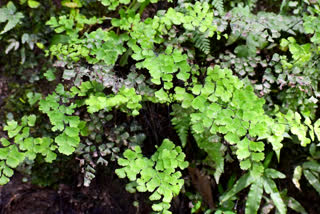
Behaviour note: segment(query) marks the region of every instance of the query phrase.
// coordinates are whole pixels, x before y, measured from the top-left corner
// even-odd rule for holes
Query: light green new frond
[[[192,87],[189,87],[190,93],[184,89],[179,87],[175,87],[175,98],[182,103],[182,107],[192,107],[195,111],[190,114],[191,128],[193,133],[198,134],[209,132],[213,135],[222,134],[226,141],[237,148],[236,155],[241,162],[240,165],[242,169],[247,170],[254,167],[254,172],[263,172],[259,164],[254,164],[261,162],[264,158],[264,143],[260,141],[255,142],[243,136],[248,134],[252,137],[257,137],[264,138],[270,135],[274,122],[272,119],[265,115],[263,108],[264,100],[255,95],[252,87],[248,86],[245,87],[241,81],[236,77],[232,73],[229,69],[222,69],[218,66],[207,68],[207,76],[203,84],[196,84]]]
[[[307,136],[309,129],[310,124],[304,125],[301,121],[302,118],[300,114],[296,112],[294,114],[290,109],[290,112],[289,110],[285,116],[284,116],[287,122],[291,132],[297,136],[299,138],[301,146],[305,146],[304,147],[311,143],[311,139],[308,137]],[[307,119],[306,121],[308,121]]]
[[[104,110],[109,111],[114,108],[118,108],[122,111],[130,114],[134,116],[138,115],[140,110],[142,106],[140,103],[142,100],[142,96],[138,94],[134,88],[126,88],[124,85],[116,94],[112,94],[106,95],[102,92],[90,93],[89,98],[85,99],[84,103],[87,105],[88,112],[91,113],[97,112],[101,110]],[[74,89],[75,92],[78,89]]]

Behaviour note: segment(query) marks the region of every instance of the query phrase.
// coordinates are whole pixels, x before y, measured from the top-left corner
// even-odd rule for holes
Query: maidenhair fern
[[[249,86],[244,86],[242,82],[232,75],[231,71],[226,69],[223,70],[216,66],[215,68],[208,67],[207,76],[204,85],[197,84],[190,89],[192,93],[188,93],[184,88],[178,87],[175,88],[175,99],[182,103],[182,107],[186,108],[191,107],[196,111],[190,115],[193,133],[200,134],[208,131],[213,135],[220,133],[224,135],[226,141],[237,147],[237,155],[241,163],[241,169],[247,169],[251,168],[259,174],[263,172],[263,167],[258,163],[264,159],[263,149],[264,151],[264,144],[261,142],[256,142],[251,139],[257,136],[262,137],[270,135],[270,129],[267,124],[273,124],[272,120],[264,114],[263,105],[265,101],[255,96],[253,89]],[[248,134],[252,137],[247,139]]]
[[[59,59],[54,65],[62,69],[44,71],[44,76],[53,84],[61,77],[65,84],[60,84],[43,99],[40,93],[29,92],[20,100],[27,99],[33,111],[47,118],[49,131],[37,132],[35,127],[38,116],[32,115],[22,117],[21,121],[9,120],[4,127],[8,137],[1,138],[0,159],[0,184],[7,183],[15,168],[26,160],[33,160],[41,154],[47,162],[53,161],[58,153],[66,155],[76,154],[80,160],[81,168],[85,174],[84,185],[88,186],[94,177],[96,164],[108,165],[109,160],[117,160],[119,167],[115,172],[121,178],[128,178],[130,182],[126,188],[129,192],[149,192],[154,212],[170,213],[170,202],[181,190],[183,185],[182,170],[188,166],[182,148],[189,149],[192,142],[196,143],[206,161],[210,162],[211,174],[221,190],[219,182],[225,170],[225,164],[231,159],[236,162],[243,173],[239,179],[220,199],[220,204],[233,204],[233,200],[240,191],[249,188],[245,209],[246,213],[257,213],[263,198],[281,214],[285,213],[293,200],[278,190],[275,180],[286,178],[280,171],[269,168],[265,156],[268,149],[277,156],[278,162],[285,137],[301,147],[310,146],[311,156],[302,163],[296,164],[293,182],[299,188],[302,175],[320,193],[318,154],[315,150],[315,143],[320,140],[320,122],[307,106],[301,113],[289,105],[289,97],[297,97],[301,94],[288,95],[288,92],[303,92],[310,88],[301,102],[293,101],[296,105],[306,106],[305,101],[312,102],[315,111],[318,94],[318,64],[314,62],[319,58],[318,6],[313,10],[312,15],[302,18],[263,12],[252,13],[258,1],[248,0],[227,12],[224,7],[225,0],[199,1],[179,1],[174,4],[165,4],[166,10],[152,11],[162,5],[149,5],[159,0],[97,0],[105,7],[97,13],[108,16],[99,18],[94,17],[88,18],[79,12],[95,14],[81,9],[83,4],[63,1],[62,5],[67,7],[63,15],[52,16],[46,23],[55,34],[49,44],[46,54]],[[166,138],[150,158],[144,156],[140,144],[145,138],[144,134],[128,125],[134,116],[149,122],[152,118],[138,116],[141,109],[145,109],[146,102],[169,107],[171,124],[180,140],[182,147],[176,145]],[[19,23],[23,16],[10,1],[6,7],[0,9],[0,23],[6,23],[2,35]],[[212,44],[218,45],[217,50],[229,46],[218,59],[210,55]],[[224,31],[229,33],[226,44],[216,42]],[[284,107],[280,109],[271,101],[273,93],[277,93],[277,99]],[[16,40],[12,40],[5,54],[18,47]],[[290,37],[283,39],[283,34],[294,36],[299,33],[307,36],[303,39]],[[196,56],[195,48],[202,52],[206,61]],[[274,90],[274,84],[281,89],[287,87],[281,94]],[[24,34],[22,44],[34,37]],[[125,124],[116,119],[115,114],[121,114],[120,120],[126,119]],[[310,38],[311,43],[297,44]],[[298,202],[293,202],[303,214]],[[40,42],[37,48],[45,49]],[[217,214],[224,209],[217,208]],[[306,76],[316,79],[309,81]],[[272,56],[269,51],[276,51]],[[233,210],[230,205],[226,210]],[[147,12],[153,15],[148,17]]]
[[[58,150],[63,154],[69,155],[73,153],[78,146],[80,141],[80,136],[81,129],[85,127],[85,122],[80,120],[79,116],[73,116],[76,107],[76,104],[66,105],[61,105],[61,103],[67,104],[72,96],[70,93],[65,91],[63,85],[61,84],[57,86],[56,91],[49,95],[44,99],[39,102],[39,110],[46,114],[49,118],[52,128],[51,128],[53,132],[62,132],[55,138],[55,142],[58,146]]]
[[[56,155],[55,151],[57,146],[53,144],[53,140],[48,137],[32,137],[32,129],[34,128],[36,120],[36,115],[23,116],[20,124],[14,120],[8,121],[6,126],[4,126],[4,130],[8,132],[9,139],[3,138],[0,139],[2,147],[0,150],[0,172],[1,170],[0,179],[0,184],[2,185],[8,182],[10,177],[13,175],[13,168],[16,168],[20,164],[27,158],[30,160],[34,160],[37,154],[42,154],[47,162],[51,163],[52,161],[56,159]]]
[[[182,175],[180,171],[177,171],[177,168],[184,169],[188,166],[188,162],[184,161],[185,156],[180,146],[175,146],[169,139],[165,139],[161,145],[150,159],[143,156],[140,146],[135,147],[134,150],[126,150],[123,154],[125,158],[118,159],[118,164],[123,167],[116,170],[116,174],[121,178],[127,177],[130,181],[134,183],[135,188],[140,192],[148,192],[152,193],[149,198],[152,201],[161,201],[158,203],[154,203],[152,207],[154,211],[157,211],[163,213],[172,213],[168,210],[170,207],[170,202],[174,196],[178,195],[185,181],[181,177]]]

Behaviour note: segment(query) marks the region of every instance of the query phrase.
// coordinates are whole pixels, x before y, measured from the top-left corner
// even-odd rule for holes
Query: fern
[[[37,154],[41,154],[45,157],[45,161],[50,163],[56,159],[56,155],[55,151],[56,147],[53,143],[53,140],[49,137],[39,137],[35,138],[30,135],[32,131],[31,130],[35,125],[36,119],[35,115],[23,116],[20,124],[14,120],[8,121],[6,125],[4,126],[4,130],[8,132],[9,139],[1,138],[0,140],[2,147],[0,150],[0,185],[3,185],[9,182],[9,178],[13,175],[13,170],[27,158],[30,160],[34,160]]]
[[[187,92],[184,88],[176,87],[174,96],[177,101],[181,102],[182,107],[187,108],[192,107],[195,111],[191,116],[192,131],[196,134],[200,135],[208,131],[212,135],[223,134],[226,141],[233,145],[236,145],[238,159],[241,160],[241,169],[247,169],[252,168],[252,170],[259,174],[264,168],[258,163],[264,159],[264,143],[251,141],[246,137],[247,131],[252,137],[259,136],[264,136],[271,131],[267,124],[273,124],[273,121],[264,114],[263,105],[264,101],[255,96],[251,87],[244,87],[243,83],[233,76],[230,70],[225,69],[223,70],[217,66],[214,68],[209,67],[207,71],[207,76],[204,85],[196,84],[190,88],[192,93]],[[255,106],[249,109],[247,109],[251,105]],[[251,125],[248,124],[250,120]]]
[[[187,144],[187,140],[188,134],[190,127],[190,113],[193,112],[189,109],[183,109],[180,105],[176,105],[176,104],[172,106],[172,110],[171,116],[173,116],[173,119],[172,117],[171,121],[174,126],[175,130],[176,130],[181,142],[183,148]]]
[[[217,10],[220,15],[223,15],[224,13],[224,0],[212,0],[212,3],[211,3],[216,10]]]
[[[51,124],[53,125],[51,129],[54,132],[58,131],[62,132],[55,138],[55,142],[58,146],[58,149],[62,154],[69,155],[73,153],[79,144],[80,140],[81,129],[85,128],[85,122],[80,120],[79,116],[73,116],[74,110],[77,106],[76,104],[66,105],[60,105],[60,103],[67,104],[72,97],[71,93],[65,91],[63,85],[59,84],[56,89],[56,91],[49,95],[44,99],[39,102],[39,110],[44,113],[48,116]]]
[[[1,30],[0,35],[5,33],[13,29],[21,20],[25,16],[20,12],[16,12],[16,8],[14,4],[13,4],[10,0],[6,6],[7,7],[4,7],[0,8],[0,23],[7,22],[3,29]]]
[[[251,185],[246,205],[245,211],[249,214],[253,214],[257,213],[260,206],[261,201],[263,192],[264,191],[269,194],[277,209],[281,214],[285,214],[287,210],[285,204],[275,183],[272,179],[281,178],[285,178],[285,175],[273,169],[266,169],[264,173],[261,177],[254,179],[253,176],[248,173],[242,176],[230,190],[222,196],[221,203],[222,203],[228,200],[233,196],[247,187]]]
[[[116,123],[109,131],[104,131],[104,124],[111,123],[112,118],[112,114],[108,114],[106,115],[104,111],[100,111],[98,115],[94,114],[90,115],[90,118],[86,118],[87,124],[87,133],[85,138],[84,138],[75,152],[77,155],[80,162],[81,170],[84,175],[83,186],[89,186],[96,173],[96,166],[98,165],[109,166],[107,165],[114,161],[117,161],[124,148],[132,148],[138,145],[142,145],[142,143],[146,137],[144,133],[142,132],[142,128],[135,121],[130,124],[124,123],[117,125]]]
[[[217,184],[218,184],[221,176],[224,171],[225,160],[224,155],[224,148],[225,148],[223,144],[218,141],[222,141],[219,137],[215,136],[210,136],[210,133],[200,134],[202,135],[193,133],[193,135],[200,149],[203,149],[208,155],[208,159],[214,162],[214,171],[213,175]]]
[[[210,41],[205,34],[202,33],[198,31],[193,31],[192,34],[192,40],[194,43],[196,48],[200,49],[202,52],[208,55],[210,52]]]
[[[247,4],[249,7],[251,11],[255,8],[258,0],[247,0]]]
[[[118,164],[123,167],[116,170],[116,174],[121,178],[127,177],[132,182],[136,182],[136,189],[140,192],[150,192],[153,194],[148,198],[153,201],[162,201],[159,203],[153,204],[152,209],[156,211],[169,214],[170,203],[173,197],[179,194],[180,190],[183,185],[184,181],[181,177],[181,171],[176,171],[178,168],[183,169],[188,166],[188,162],[184,161],[185,156],[180,146],[176,147],[169,139],[165,139],[154,155],[150,159],[143,157],[141,149],[138,145],[134,150],[126,150],[124,153],[124,158],[118,159]]]
[[[71,90],[73,96],[78,96],[82,97],[87,96],[81,103],[80,106],[86,105],[89,113],[94,113],[103,110],[109,111],[113,108],[118,108],[122,111],[134,116],[138,115],[141,107],[140,101],[142,100],[142,96],[137,94],[134,88],[127,88],[124,86],[116,93],[112,93],[107,95],[103,93],[103,89],[104,89],[103,85],[97,82],[92,82],[88,81],[83,83],[78,87],[72,87]]]
[[[309,183],[318,193],[320,196],[320,184],[319,180],[320,172],[320,164],[318,160],[320,157],[320,152],[316,150],[316,146],[314,143],[310,145],[309,151],[311,156],[307,158],[309,159],[309,161],[305,161],[302,165],[299,165],[295,167],[292,180],[295,186],[300,190],[301,190],[300,182],[299,182],[302,176],[303,175]],[[318,126],[320,122],[318,122],[319,120],[317,122],[317,126]],[[317,132],[319,131],[318,129]]]
[[[242,77],[251,72],[250,80],[256,76],[269,87],[268,93],[273,92],[274,83],[280,84],[288,78],[290,83],[303,85],[306,81],[299,80],[300,74],[313,67],[313,61],[318,60],[318,49],[319,37],[317,16],[304,17],[304,26],[299,17],[277,15],[265,12],[253,13],[257,0],[237,1],[177,1],[177,7],[157,12],[150,8],[153,15],[147,19],[143,11],[148,4],[159,0],[97,0],[108,9],[88,12],[81,9],[86,14],[99,13],[110,17],[87,18],[80,13],[81,2],[65,2],[61,3],[70,9],[70,14],[52,16],[47,23],[56,33],[50,43],[38,43],[38,48],[43,49],[45,44],[50,44],[47,54],[63,60],[67,66],[62,75],[66,85],[59,84],[54,91],[43,99],[41,94],[27,93],[28,102],[35,108],[39,99],[39,110],[48,120],[49,133],[37,132],[35,127],[36,115],[23,116],[20,122],[11,120],[3,127],[9,138],[1,138],[0,159],[0,184],[5,184],[13,174],[13,170],[27,158],[33,161],[39,153],[48,162],[54,161],[57,152],[68,156],[76,152],[80,157],[87,187],[94,177],[95,167],[99,163],[107,165],[110,160],[117,160],[120,167],[115,171],[120,178],[127,178],[131,181],[126,188],[130,192],[150,192],[150,200],[155,201],[152,207],[155,212],[169,213],[171,199],[179,193],[184,183],[181,171],[188,166],[181,148],[166,138],[150,158],[145,157],[136,142],[144,139],[144,135],[133,134],[125,129],[124,125],[112,126],[111,119],[104,119],[104,113],[121,111],[120,120],[128,120],[137,115],[145,102],[172,104],[172,123],[184,148],[191,136],[199,148],[207,153],[206,160],[213,164],[215,180],[218,184],[225,167],[225,161],[232,155],[236,158],[243,173],[235,185],[221,197],[221,203],[230,202],[242,189],[249,188],[245,211],[249,213],[258,213],[264,192],[280,214],[287,212],[285,201],[291,201],[279,191],[274,180],[285,177],[282,173],[267,167],[264,162],[267,142],[271,145],[279,161],[284,138],[291,138],[304,148],[320,138],[320,119],[314,123],[311,113],[300,115],[296,110],[278,109],[271,110],[273,97],[259,98],[253,88],[249,81],[242,81],[227,68],[233,65]],[[206,55],[211,53],[211,43],[215,38],[220,39],[221,31],[227,31],[229,23],[231,32],[226,45],[237,54],[222,58],[224,69],[217,65],[206,68],[211,59],[206,62],[195,57],[194,49],[185,46],[188,36],[194,46]],[[294,173],[294,184],[300,189],[299,179],[303,176],[320,193],[320,173],[318,159],[311,154],[307,161],[297,166]],[[0,34],[10,31],[22,19],[22,13],[17,13],[14,5],[10,1],[6,7],[0,9],[0,21],[6,27]],[[299,45],[300,37],[281,40],[279,51],[290,51],[293,61],[288,60],[291,56],[275,54],[271,56],[269,52],[274,47],[279,47],[278,41],[283,33],[293,35],[297,33],[312,34],[311,43]],[[240,4],[224,15],[226,2],[231,4],[245,1],[245,7]],[[60,74],[49,70],[44,75],[49,80],[58,80]],[[9,54],[20,45],[14,38],[5,52]],[[253,66],[269,67],[262,75],[256,75],[251,62]],[[318,80],[307,84],[316,92],[309,92],[317,97]],[[286,108],[287,101],[280,94],[278,99]],[[267,60],[255,57],[261,50]],[[123,154],[123,158],[118,158],[124,146],[128,148]],[[315,65],[311,76],[317,79]],[[32,9],[40,6],[33,1]],[[23,35],[22,44],[29,36]],[[150,77],[150,81],[145,81],[145,77]],[[317,99],[313,97],[314,107]],[[118,123],[119,117],[112,122]],[[238,57],[235,63],[230,61]],[[70,90],[64,90],[67,85]]]

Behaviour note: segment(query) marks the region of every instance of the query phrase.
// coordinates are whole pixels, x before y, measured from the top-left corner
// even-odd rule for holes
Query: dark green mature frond
[[[190,127],[190,116],[191,110],[189,109],[185,109],[180,106],[175,104],[172,107],[173,112],[170,115],[174,117],[171,119],[172,124],[173,124],[176,131],[181,141],[182,147],[186,146],[188,134]]]
[[[210,45],[210,41],[208,37],[203,33],[202,33],[199,31],[193,31],[192,34],[192,42],[196,45],[194,46],[203,52],[203,53],[208,54],[209,54],[211,50]]]

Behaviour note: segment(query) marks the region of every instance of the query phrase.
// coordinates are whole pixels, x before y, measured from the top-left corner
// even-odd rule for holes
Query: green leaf
[[[59,83],[56,88],[55,90],[57,94],[62,95],[66,94],[65,93],[64,86],[60,83]]]
[[[316,190],[320,195],[320,184],[319,180],[310,170],[306,169],[307,170],[303,170],[304,175],[308,181],[314,188],[315,190],[316,188]]]
[[[31,8],[36,8],[40,6],[40,3],[38,1],[32,0],[28,0],[28,6]]]
[[[120,169],[116,169],[115,172],[118,176],[120,178],[125,178],[126,177],[125,170],[124,168]]]
[[[252,160],[258,162],[264,160],[264,153],[251,153],[251,156]]]
[[[32,115],[28,116],[27,120],[28,118],[28,125],[32,127],[35,125],[36,120],[36,116],[35,115]]]
[[[279,179],[284,179],[286,176],[282,173],[274,169],[268,168],[263,172],[265,172],[265,176],[272,179],[281,178]]]
[[[259,162],[253,162],[253,164],[252,168],[250,172],[252,177],[256,178],[261,177],[264,172],[264,168],[263,164],[262,164]]]
[[[301,178],[302,174],[302,168],[301,166],[297,166],[294,170],[293,176],[292,180],[295,186],[300,190],[300,184],[299,182]]]
[[[239,192],[247,187],[254,182],[254,178],[249,174],[251,173],[247,173],[242,176],[241,176],[234,186],[233,186],[231,190],[230,190],[222,196],[221,201],[220,199],[220,204],[221,204],[226,201],[227,201]]]
[[[203,111],[204,107],[205,109],[206,98],[205,98],[202,96],[198,96],[194,99],[193,99],[192,103],[192,107],[197,110]]]
[[[223,149],[223,144],[222,144],[218,142],[214,143],[210,142],[209,143],[207,139],[196,139],[199,147],[205,151],[207,152],[208,156],[215,164],[215,168],[214,177],[217,183],[219,183],[219,180],[221,175],[224,171],[224,155],[222,151]]]
[[[3,174],[8,177],[11,177],[13,174],[14,173],[12,169],[6,166],[5,166],[3,170]]]
[[[162,195],[158,194],[158,192],[155,192],[151,195],[150,195],[149,199],[153,201],[158,200],[162,197],[160,196]]]
[[[19,152],[16,146],[12,145],[10,149],[10,151],[7,157],[6,163],[9,167],[14,168],[15,168],[23,161],[25,157],[23,153]]]
[[[287,211],[286,206],[282,199],[280,194],[274,181],[269,178],[264,178],[264,188],[266,192],[266,193],[270,194],[270,196],[272,200],[280,214],[286,214]]]
[[[78,137],[72,137],[68,136],[64,131],[62,134],[58,135],[55,139],[55,141],[59,147],[58,148],[59,152],[60,152],[66,155],[70,155],[75,151],[75,147],[77,147],[79,142],[80,142],[80,138]]]
[[[162,89],[161,89],[155,92],[155,94],[156,98],[158,99],[160,103],[165,103],[170,102],[170,99],[167,93]]]
[[[7,24],[6,24],[4,29],[0,32],[0,35],[5,33],[9,31],[15,27],[20,21],[20,19],[22,19],[24,17],[22,13],[21,14],[20,12],[12,16],[10,16],[10,19],[9,19]]]
[[[10,181],[8,177],[7,179],[7,177],[2,175],[0,178],[0,185],[2,185],[6,184]]]
[[[259,152],[263,152],[264,150],[264,143],[262,142],[258,142],[250,141],[249,146],[250,150],[252,151]]]
[[[247,159],[240,162],[240,168],[243,170],[248,170],[252,165],[250,159]]]
[[[79,136],[79,130],[80,132],[79,128],[73,127],[66,127],[65,131],[64,131],[66,134],[67,135],[70,137],[75,137]]]
[[[38,93],[29,92],[28,94],[27,92],[28,101],[31,106],[32,106],[38,101],[41,99],[41,95],[42,94]]]
[[[289,197],[288,200],[287,204],[289,208],[290,208],[295,211],[302,214],[307,214],[307,212],[303,207],[298,201],[291,197]]]
[[[181,178],[182,174],[175,169],[179,167],[183,169],[188,166],[188,162],[184,161],[185,155],[182,151],[181,147],[177,146],[168,139],[164,139],[161,145],[151,157],[151,159],[144,157],[141,153],[141,148],[137,146],[133,150],[127,149],[124,153],[124,158],[118,158],[118,164],[125,167],[116,170],[116,174],[121,178],[127,177],[131,181],[136,182],[136,189],[140,192],[154,192],[150,197],[151,200],[159,200],[163,196],[161,205],[166,209],[170,208],[170,203],[173,197],[178,194],[184,182]]]
[[[123,153],[124,157],[125,157],[129,160],[131,160],[131,161],[136,159],[137,158],[137,154],[133,151],[128,149],[129,150],[127,150]]]
[[[2,137],[0,140],[0,141],[3,147],[4,146],[5,147],[10,145],[11,144],[7,139]]]
[[[152,209],[155,211],[162,211],[163,209],[161,202],[160,204],[154,204],[152,205]]]
[[[257,213],[260,206],[261,201],[263,192],[263,179],[259,178],[254,182],[252,184],[249,191],[247,201],[246,199],[246,204],[245,213],[248,214],[255,214]]]
[[[237,157],[240,161],[241,160],[248,158],[250,156],[249,147],[249,140],[246,138],[245,138],[237,144],[237,149],[238,147],[237,153],[236,151]]]
[[[304,162],[302,166],[304,170],[305,169],[309,169],[318,173],[320,173],[320,164],[315,161],[306,161],[308,162]]]
[[[44,75],[48,81],[54,81],[56,78],[55,74],[55,70],[51,69],[50,69],[44,73]]]
[[[3,160],[7,159],[8,154],[9,152],[9,148],[0,148],[0,159]]]
[[[49,150],[48,152],[47,150],[47,154],[45,160],[45,161],[49,163],[53,163],[51,162],[57,158],[57,155],[53,152]]]
[[[229,132],[224,136],[224,137],[226,141],[227,141],[231,144],[238,144],[236,143],[240,142],[240,140],[239,136],[233,133]]]

